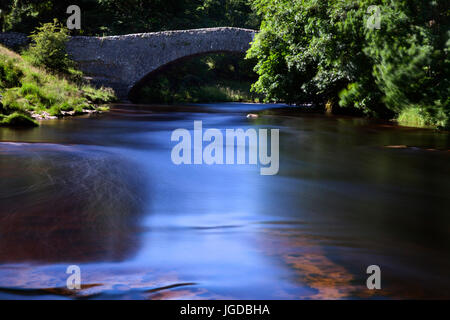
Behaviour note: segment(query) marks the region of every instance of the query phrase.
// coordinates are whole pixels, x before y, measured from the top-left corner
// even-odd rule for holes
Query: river
[[[245,114],[278,105],[224,103],[192,106],[152,106],[112,105],[110,112],[99,115],[43,121],[39,128],[16,130],[0,127],[0,298],[16,299],[359,299],[450,298],[450,136],[448,132],[400,127],[384,122],[348,117],[333,117],[309,114],[295,116],[291,114],[263,116],[249,120]],[[175,165],[171,160],[171,151],[175,143],[170,140],[172,131],[178,128],[193,129],[193,120],[202,120],[204,128],[280,128],[280,162],[278,175],[261,176],[257,165]],[[68,265],[78,265],[81,271],[81,290],[74,291],[66,288]],[[366,268],[375,264],[381,269],[381,290],[368,290]]]

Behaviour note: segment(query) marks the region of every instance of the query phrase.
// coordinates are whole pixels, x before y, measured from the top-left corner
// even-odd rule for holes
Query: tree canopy
[[[76,4],[81,8],[82,33],[86,35],[113,35],[144,32],[223,26],[230,26],[254,28],[259,28],[259,19],[253,12],[249,0],[77,0]],[[6,14],[2,28],[6,31],[10,30],[29,33],[42,23],[52,22],[55,18],[64,22],[68,16],[65,9],[75,2],[70,0],[13,0],[8,4],[2,4],[1,8]]]
[[[445,0],[424,1],[418,0],[342,0],[338,1],[332,0],[254,0],[254,8],[262,19],[261,30],[248,54],[259,61],[255,67],[260,77],[253,87],[256,91],[267,94],[267,100],[284,100],[292,103],[310,101],[318,103],[330,103],[344,107],[355,107],[367,114],[382,117],[400,116],[413,112],[426,124],[448,127],[450,115],[449,98],[450,83],[449,74],[449,2]],[[379,29],[368,27],[368,21],[374,13],[368,7],[378,5],[381,20]]]

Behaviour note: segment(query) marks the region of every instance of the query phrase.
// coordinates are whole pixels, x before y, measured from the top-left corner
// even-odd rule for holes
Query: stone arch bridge
[[[67,45],[67,50],[72,59],[76,61],[85,75],[91,78],[94,84],[106,86],[113,88],[119,98],[127,98],[132,90],[144,82],[146,78],[172,62],[191,56],[210,53],[225,52],[245,52],[249,47],[257,31],[247,29],[224,27],[214,28],[159,32],[101,37],[88,37],[80,36],[71,38]]]

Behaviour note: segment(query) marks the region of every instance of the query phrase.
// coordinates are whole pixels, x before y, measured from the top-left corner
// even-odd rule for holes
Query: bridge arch
[[[197,55],[222,52],[246,52],[257,31],[239,28],[224,27],[222,28],[214,28],[172,31],[102,37],[72,37],[67,45],[67,50],[73,60],[77,62],[81,70],[91,79],[94,84],[112,87],[120,99],[127,98],[131,91],[136,85],[140,85],[144,79],[153,73],[176,61]]]
[[[184,56],[175,60],[173,60],[151,71],[139,80],[133,84],[133,86],[129,89],[128,93],[128,97],[131,101],[135,101],[132,98],[139,94],[139,90],[144,86],[151,80],[172,67],[177,65],[182,62],[191,60],[192,58],[197,57],[206,56],[212,54],[225,53],[233,55],[242,53],[242,51],[206,51],[208,52],[197,53],[192,55]]]

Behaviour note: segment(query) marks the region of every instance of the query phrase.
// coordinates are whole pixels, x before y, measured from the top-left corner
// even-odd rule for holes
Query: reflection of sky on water
[[[199,106],[204,106],[211,109],[224,112],[255,112],[265,110],[269,108],[282,108],[288,106],[285,104],[280,104],[274,103],[270,104],[252,103],[247,103],[229,102],[231,103],[209,104],[193,104]]]
[[[446,171],[436,171],[435,167],[445,168],[447,156],[439,152],[432,155],[416,152],[381,149],[386,144],[428,144],[442,147],[448,145],[447,138],[437,133],[391,132],[376,127],[359,130],[365,123],[348,119],[271,117],[247,120],[244,115],[263,106],[215,105],[215,110],[234,108],[230,113],[149,113],[145,111],[112,113],[100,119],[76,119],[47,123],[33,131],[15,133],[0,129],[0,139],[50,143],[18,145],[0,144],[1,176],[9,178],[0,182],[3,207],[22,213],[9,217],[13,224],[2,221],[4,246],[0,245],[0,288],[50,288],[42,293],[3,290],[0,297],[22,297],[26,293],[34,297],[71,297],[64,289],[67,264],[81,264],[83,284],[89,285],[78,293],[93,298],[219,298],[272,299],[369,297],[370,293],[364,287],[366,276],[364,266],[378,262],[385,271],[382,296],[401,297],[429,297],[433,287],[444,293],[449,283],[438,278],[448,270],[448,233],[442,212],[448,205]],[[193,120],[203,120],[203,128],[247,128],[256,126],[281,128],[280,147],[280,173],[276,176],[261,176],[256,165],[173,165],[170,159],[172,130],[179,128],[193,129]],[[34,188],[27,191],[34,201],[16,202],[11,187],[24,188],[20,179],[32,179]],[[13,249],[14,233],[26,241]],[[49,242],[43,242],[39,234],[47,234]],[[430,232],[439,240],[438,245],[429,236]],[[30,241],[33,237],[38,240],[33,248]],[[54,181],[49,187],[41,184],[46,181]]]
[[[288,279],[289,272],[283,272],[275,262],[261,254],[260,250],[254,249],[257,236],[257,223],[269,218],[260,215],[257,204],[262,201],[258,186],[262,181],[257,167],[248,165],[221,165],[210,166],[184,165],[178,166],[171,164],[169,152],[162,153],[154,150],[145,156],[142,165],[146,167],[150,181],[157,183],[158,188],[152,188],[149,214],[142,222],[147,232],[143,235],[144,245],[134,260],[138,264],[160,265],[202,286],[206,286],[228,297],[253,298],[264,298],[274,286],[272,279],[273,274],[284,274],[285,280],[280,279],[280,286],[295,288]],[[221,128],[217,121],[223,121],[219,117],[207,115],[197,115],[195,119],[203,119],[204,128],[214,127]],[[153,139],[163,141],[170,141],[171,130],[151,135]],[[193,123],[189,120],[177,125],[192,130]]]

